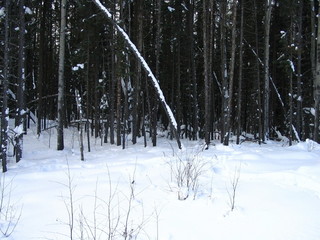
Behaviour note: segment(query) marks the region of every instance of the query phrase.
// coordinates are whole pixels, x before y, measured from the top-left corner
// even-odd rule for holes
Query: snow
[[[275,90],[279,100],[282,106],[283,107],[284,107],[284,103],[278,90],[271,76],[270,78],[269,78]]]
[[[21,125],[15,127],[13,131],[15,134],[19,136],[20,135],[24,133],[23,126],[23,124],[19,124]]]
[[[281,37],[282,38],[284,38],[285,37],[287,33],[284,31],[280,31]]]
[[[32,10],[28,7],[25,7],[25,13],[31,15],[33,14]]]
[[[4,16],[5,16],[5,8],[3,7],[1,8],[0,9],[0,18]]]
[[[84,69],[84,64],[77,64],[77,65],[72,67],[73,72],[74,71],[78,71],[80,69]]]
[[[303,107],[304,112],[308,114],[310,114],[314,116],[315,116],[315,109],[313,107],[307,108],[309,107],[305,107],[304,109]]]
[[[168,5],[168,10],[171,12],[175,11],[175,8],[173,8],[169,6]]]
[[[20,112],[21,117],[22,116],[28,113],[29,112],[24,109],[21,109]]]
[[[295,73],[295,68],[294,63],[290,60],[288,60],[293,73]]]
[[[228,90],[225,90],[224,98],[226,99],[229,98],[229,94]]]
[[[14,92],[10,89],[8,89],[8,94],[15,100],[16,100],[16,96]]]
[[[151,139],[148,147],[144,148],[143,138],[135,145],[131,145],[129,137],[126,149],[109,144],[101,145],[99,140],[91,139],[92,152],[85,152],[85,161],[80,161],[78,130],[72,127],[65,130],[65,151],[57,151],[53,148],[49,148],[50,142],[56,138],[55,130],[45,131],[38,137],[36,133],[36,127],[32,126],[24,137],[24,150],[23,159],[17,164],[9,158],[9,169],[1,183],[11,184],[11,211],[21,216],[15,230],[8,239],[22,239],[26,240],[43,239],[53,239],[60,240],[69,239],[68,212],[70,208],[70,188],[72,193],[74,213],[74,239],[79,239],[81,224],[86,231],[90,230],[102,239],[107,239],[106,234],[109,228],[116,229],[114,239],[123,239],[126,222],[133,239],[145,240],[150,239],[192,240],[196,239],[207,240],[213,239],[228,240],[240,239],[251,240],[299,240],[303,239],[314,240],[320,239],[320,145],[310,140],[297,143],[290,147],[282,142],[268,142],[260,147],[257,143],[245,142],[240,145],[223,146],[218,141],[207,150],[203,150],[204,142],[199,141],[185,141],[183,151],[174,148],[175,144],[166,138],[159,138],[157,147],[151,147]],[[187,187],[179,187],[173,170],[187,163],[195,163],[200,168],[196,190],[189,189],[189,196],[185,201],[178,200],[178,191],[188,191]],[[239,168],[239,181],[235,197],[235,209],[231,212],[228,192],[232,189],[232,182]],[[1,229],[7,223],[1,218]]]

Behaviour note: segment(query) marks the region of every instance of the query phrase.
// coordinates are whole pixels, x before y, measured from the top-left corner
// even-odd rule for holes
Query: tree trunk
[[[115,101],[116,103],[115,96],[115,92],[116,72],[116,54],[115,50],[117,37],[116,39],[116,29],[112,29],[111,35],[112,40],[111,47],[111,78],[109,90],[110,104],[109,118],[110,128],[110,144],[114,144],[115,142],[115,132],[114,128],[115,114]],[[114,14],[116,10],[116,4],[114,0],[113,9]],[[114,20],[115,16],[116,15],[112,15],[112,19]]]
[[[64,103],[65,95],[65,89],[64,85],[65,83],[64,78],[65,56],[65,46],[66,24],[66,0],[62,0],[61,3],[61,18],[60,35],[60,39],[59,43],[60,47],[59,52],[59,64],[58,85],[58,117],[57,138],[57,150],[63,150],[64,148],[64,130],[63,132],[64,124],[64,119],[65,107]]]
[[[320,94],[320,17],[318,17],[318,23],[317,42],[317,48],[316,67],[316,75],[314,81],[314,92],[315,110],[314,131],[314,141],[319,142],[320,142],[319,133],[319,114]],[[320,6],[320,0],[319,2],[319,8]]]
[[[122,140],[122,148],[125,149],[126,143],[126,135],[129,131],[129,91],[130,93],[131,89],[129,89],[129,84],[131,87],[131,81],[130,66],[129,55],[127,52],[125,55],[125,62],[127,63],[125,69],[126,75],[124,81],[124,114]],[[131,33],[131,18],[129,18],[128,29],[129,36]],[[128,3],[128,16],[131,16],[131,5],[132,4]]]
[[[228,99],[228,103],[226,121],[226,132],[224,140],[224,145],[228,145],[229,144],[229,140],[231,128],[231,123],[232,107],[233,95],[234,75],[235,56],[236,52],[236,29],[237,21],[236,23],[237,17],[237,6],[238,0],[233,0],[232,11],[232,26],[231,47],[231,59],[229,69],[229,82]]]
[[[270,112],[270,75],[269,71],[270,39],[270,33],[272,6],[272,0],[266,0],[265,7],[265,26],[264,47],[264,131],[263,140],[268,140],[269,138]]]
[[[317,48],[316,43],[316,27],[315,18],[316,20],[315,5],[314,0],[310,0],[311,26],[311,41],[310,57],[311,61],[311,73],[313,86],[313,90],[315,90],[315,86],[316,72],[316,52]],[[316,137],[316,135],[315,129],[314,127],[313,136],[314,141]],[[313,97],[315,101],[315,91],[313,91]],[[316,108],[316,101],[315,103],[315,110]],[[316,120],[316,116],[314,116],[315,118]],[[314,123],[316,122],[315,120]]]
[[[125,149],[126,141],[126,133],[128,129],[128,123],[129,113],[128,98],[129,100],[128,93],[128,82],[129,82],[128,78],[129,74],[128,73],[124,80],[125,82],[124,102],[124,116],[123,125],[122,148]],[[127,69],[127,73],[129,70],[130,69]]]
[[[303,100],[302,95],[302,47],[302,37],[303,31],[302,27],[303,19],[303,2],[299,0],[298,11],[298,23],[297,44],[297,48],[298,46],[297,55],[297,97],[298,95],[297,104],[297,110],[296,119],[297,117],[296,131],[303,139],[304,135],[304,128],[302,112],[302,104]]]
[[[227,130],[226,128],[226,124],[228,96],[228,84],[227,80],[228,76],[227,61],[227,54],[226,33],[226,19],[227,3],[224,1],[222,1],[222,5],[220,8],[220,14],[221,18],[220,23],[220,41],[221,47],[220,45],[221,53],[221,67],[222,89],[222,94],[221,99],[222,97],[221,103],[222,107],[221,116],[221,142],[222,144]]]
[[[264,138],[263,132],[262,115],[262,104],[260,76],[260,58],[259,41],[257,13],[257,7],[256,0],[254,0],[254,9],[255,29],[255,49],[256,55],[255,62],[256,78],[256,82],[255,80],[256,85],[257,105],[256,107],[258,131],[258,141],[260,145],[261,143]]]
[[[39,41],[39,64],[38,68],[37,89],[38,96],[37,111],[37,135],[39,136],[41,132],[42,128],[42,120],[44,116],[43,111],[43,85],[45,78],[45,72],[47,68],[45,61],[46,49],[46,42],[47,38],[46,33],[46,29],[47,9],[49,1],[42,1],[40,26]]]
[[[3,59],[4,63],[3,74],[3,82],[2,86],[3,90],[2,97],[2,104],[1,127],[1,152],[2,168],[3,172],[7,172],[7,161],[8,139],[8,128],[9,130],[8,121],[9,117],[8,98],[9,76],[9,14],[10,0],[6,0],[5,3],[5,9],[4,38],[4,55]]]
[[[289,66],[290,70],[289,68],[289,146],[293,145],[292,144],[293,136],[293,96],[293,71],[292,66]],[[293,25],[292,23],[293,19],[291,17],[291,30],[292,28],[290,39],[291,45],[291,47],[294,41],[293,39],[294,37]],[[293,64],[292,60],[293,60],[292,48],[290,48],[289,61],[289,65]]]
[[[176,39],[177,44],[175,53],[176,55],[175,57],[176,61],[175,65],[176,65],[175,71],[175,75],[176,81],[172,83],[172,89],[176,89],[176,95],[172,102],[175,100],[176,105],[176,109],[177,115],[176,113],[177,118],[177,122],[178,124],[177,129],[179,134],[181,133],[182,113],[181,94],[181,35],[180,28],[177,32]],[[181,9],[177,8],[178,13],[177,22],[176,24],[179,24],[181,20]],[[176,87],[173,85],[176,84]],[[174,95],[174,91],[172,91],[173,93]]]
[[[16,144],[16,162],[20,161],[22,157],[23,141],[23,131],[25,123],[25,99],[24,95],[25,85],[25,17],[24,0],[20,0],[19,3],[19,46],[18,73],[17,96],[16,119],[15,118],[16,134],[15,138]]]
[[[132,133],[132,143],[136,145],[137,139],[138,135],[139,137],[140,127],[140,111],[141,105],[140,101],[141,101],[140,97],[141,93],[141,62],[137,62],[136,64],[135,71],[134,91],[133,110],[133,115],[132,122],[133,120]],[[143,0],[139,0],[135,1],[135,5],[136,4],[135,8],[136,26],[135,33],[137,50],[141,52],[142,51],[143,39]]]
[[[210,87],[209,64],[210,60],[208,59],[212,56],[209,56],[209,50],[210,52],[209,45],[209,39],[210,37],[208,25],[209,21],[208,22],[209,16],[208,11],[209,7],[208,2],[207,0],[203,0],[203,44],[204,66],[204,87],[205,95],[204,100],[205,110],[204,117],[205,121],[204,126],[204,134],[206,146],[208,149],[210,142],[210,115],[211,111],[210,106]]]
[[[100,135],[101,131],[100,124],[100,97],[99,78],[99,71],[98,67],[99,61],[98,57],[99,53],[97,47],[94,51],[93,64],[93,77],[94,75],[93,87],[94,93],[95,93],[93,97],[94,101],[94,115],[93,113],[94,121],[94,137],[97,139]]]
[[[117,139],[116,141],[116,145],[119,146],[121,145],[121,108],[122,110],[121,101],[121,76],[118,74],[116,74],[117,87],[116,100],[116,106],[117,104],[116,111],[116,121],[117,125],[116,132]],[[117,56],[118,60],[120,58],[121,60],[121,56]],[[120,62],[119,64],[121,64]]]
[[[194,8],[195,8],[193,0],[191,0],[188,13],[189,15],[189,21],[188,19],[189,25],[188,24],[189,33],[188,31],[189,38],[190,54],[189,58],[191,71],[191,78],[193,97],[193,120],[192,122],[193,126],[192,139],[197,141],[198,137],[199,122],[198,120],[199,116],[198,91],[197,74],[196,69],[196,65],[194,45]]]
[[[160,76],[160,62],[161,42],[161,34],[162,30],[161,25],[162,21],[161,20],[161,14],[162,14],[161,10],[162,4],[162,0],[157,0],[156,3],[156,29],[155,50],[155,76],[158,80]],[[157,119],[158,105],[158,101],[155,97],[152,101],[151,112],[152,115],[150,117],[151,123],[150,130],[152,134],[152,142],[153,146],[157,146]]]
[[[84,152],[83,135],[83,110],[81,100],[81,98],[78,90],[76,88],[75,93],[75,95],[77,107],[77,109],[79,117],[79,126],[80,150],[81,161],[84,161]]]
[[[87,41],[87,47],[86,66],[86,92],[87,90],[86,99],[86,105],[87,103],[86,112],[86,124],[87,138],[87,142],[88,152],[92,151],[91,150],[90,141],[90,109],[91,105],[90,96],[90,88],[89,75],[90,63],[91,65],[90,56],[90,49],[89,42],[90,44],[90,39],[88,36]]]
[[[237,137],[236,144],[240,144],[241,128],[241,120],[242,100],[242,88],[243,68],[243,41],[244,21],[244,0],[240,0],[241,8],[240,26],[240,30],[239,49],[239,69],[238,86],[237,113]]]
[[[214,130],[216,127],[214,122],[215,116],[215,94],[214,96],[215,91],[213,83],[213,77],[214,73],[213,66],[213,60],[215,57],[215,49],[214,36],[216,29],[215,19],[214,8],[215,1],[209,1],[210,14],[209,19],[209,23],[208,25],[209,29],[208,33],[210,34],[209,43],[209,76],[208,74],[209,80],[209,98],[210,118],[209,123],[210,121],[209,131],[210,135],[210,139],[213,139],[213,134]],[[196,116],[198,119],[198,114]],[[196,81],[193,83],[196,84]]]

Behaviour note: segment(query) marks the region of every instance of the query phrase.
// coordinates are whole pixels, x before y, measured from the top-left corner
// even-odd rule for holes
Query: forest
[[[262,144],[269,140],[288,139],[289,143],[311,139],[319,143],[320,61],[320,20],[318,16],[320,1],[310,0],[94,0],[42,0],[38,1],[22,0],[17,1],[0,0],[0,83],[1,129],[1,158],[3,171],[7,172],[7,149],[9,144],[14,144],[16,161],[20,161],[23,155],[23,135],[27,134],[30,124],[36,124],[37,134],[49,128],[57,128],[57,150],[64,150],[63,129],[73,126],[78,128],[82,139],[92,136],[101,139],[101,144],[114,144],[124,148],[142,138],[145,145],[156,146],[158,137],[174,138],[181,149],[180,139],[198,140],[203,138],[208,149],[213,140],[218,140],[226,146],[231,140],[239,144],[244,141],[252,141]],[[89,140],[86,148],[90,151]],[[15,123],[11,127],[10,118]]]

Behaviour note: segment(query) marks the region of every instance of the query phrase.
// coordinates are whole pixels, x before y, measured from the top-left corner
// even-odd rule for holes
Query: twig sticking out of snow
[[[235,168],[232,179],[230,179],[231,191],[227,188],[227,190],[229,198],[230,210],[233,211],[235,207],[236,194],[237,192],[239,180],[240,179],[241,163],[239,166]]]

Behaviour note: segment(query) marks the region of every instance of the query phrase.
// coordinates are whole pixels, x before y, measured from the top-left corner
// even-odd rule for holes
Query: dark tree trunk
[[[40,27],[39,40],[39,59],[37,85],[38,98],[37,109],[37,135],[40,135],[42,128],[42,119],[44,118],[43,103],[43,87],[45,79],[45,72],[48,67],[46,64],[45,58],[47,49],[46,46],[47,37],[46,34],[46,28],[47,16],[49,1],[41,1],[41,6],[42,4],[41,11]]]
[[[95,48],[94,53],[93,59],[94,59],[93,71],[94,81],[94,97],[93,95],[94,103],[94,134],[95,138],[98,138],[100,135],[100,97],[99,78],[99,71],[98,67],[99,63],[98,54],[98,48]]]
[[[162,21],[161,20],[161,14],[162,0],[157,0],[156,3],[156,29],[155,50],[155,76],[158,80],[160,77],[160,61],[161,41],[161,34],[162,30],[161,25]],[[153,146],[157,146],[157,119],[158,105],[158,101],[156,97],[153,97],[152,104],[151,109],[152,107],[150,119],[151,121],[151,128],[150,130],[152,134],[152,142]],[[154,95],[156,94],[151,94]]]
[[[263,139],[264,139],[263,134],[262,113],[262,106],[261,93],[260,66],[260,60],[259,39],[258,28],[257,11],[257,7],[256,0],[254,0],[254,5],[255,33],[255,50],[256,54],[255,63],[256,79],[255,83],[256,89],[256,94],[257,104],[255,108],[256,108],[257,123],[258,129],[258,141],[260,145]]]
[[[110,128],[110,144],[114,144],[115,142],[115,131],[114,127],[115,115],[115,101],[116,103],[115,96],[115,91],[116,71],[116,54],[115,50],[116,44],[116,29],[113,29],[112,32],[111,52],[111,77],[109,90],[110,104],[109,118]],[[113,6],[113,12],[115,12],[115,0]],[[115,16],[113,14],[112,18],[114,19]]]
[[[228,145],[229,144],[229,140],[231,128],[231,124],[232,108],[233,95],[234,77],[235,56],[236,54],[236,28],[237,22],[236,24],[237,16],[237,4],[238,0],[233,0],[232,11],[232,25],[231,46],[231,53],[230,55],[231,57],[229,69],[229,80],[228,101],[227,111],[226,122],[226,131],[224,141],[224,145]]]
[[[298,8],[298,20],[297,45],[298,49],[297,50],[297,73],[296,71],[297,77],[297,97],[298,95],[297,104],[296,117],[297,121],[296,126],[296,131],[299,135],[300,133],[300,138],[304,136],[304,128],[302,112],[303,99],[302,96],[302,52],[303,48],[302,41],[303,28],[302,30],[303,24],[303,5],[304,5],[302,1],[299,1]]]
[[[59,65],[58,86],[58,117],[57,138],[57,150],[63,150],[64,148],[64,130],[63,132],[64,125],[65,103],[64,105],[65,97],[65,83],[64,79],[65,57],[65,47],[66,25],[66,0],[62,0],[61,3],[61,18],[60,35],[60,39],[59,43],[60,47],[59,52]]]
[[[126,133],[128,130],[128,122],[129,114],[128,97],[128,76],[126,76],[125,79],[125,84],[124,101],[124,117],[123,124],[122,141],[122,148],[125,149],[126,141]]]
[[[116,137],[117,135],[116,145],[119,146],[121,145],[121,108],[122,110],[121,103],[121,76],[118,74],[116,74],[117,87],[116,96],[116,124],[117,122],[116,129]],[[117,56],[117,59],[121,59],[121,56]],[[122,63],[120,63],[116,65],[120,65]]]
[[[270,51],[270,34],[272,6],[272,0],[265,0],[265,23],[264,48],[264,129],[263,140],[267,140],[269,139],[270,117],[270,73],[269,69]]]
[[[19,3],[19,45],[18,74],[17,95],[16,93],[17,98],[16,117],[15,121],[15,125],[18,130],[15,137],[16,143],[16,162],[20,161],[22,157],[23,143],[23,131],[25,123],[25,98],[24,94],[25,84],[25,30],[25,17],[24,0],[20,0]]]
[[[91,62],[90,59],[90,49],[89,42],[90,44],[90,39],[88,36],[87,41],[87,47],[86,66],[86,93],[87,91],[86,98],[86,105],[87,103],[86,110],[86,124],[87,142],[88,152],[92,151],[91,150],[90,141],[90,116],[91,110],[90,112],[91,107],[91,103],[90,98],[91,100],[90,91],[90,81],[89,76],[90,70],[89,72]]]
[[[314,0],[311,0],[310,2],[310,6],[311,12],[310,10],[311,20],[311,48],[310,52],[311,66],[311,73],[313,85],[313,89],[314,105],[315,109],[319,108],[319,101],[317,102],[316,100],[315,93],[315,83],[317,74],[316,71],[317,62],[316,55],[317,48],[316,41],[316,25],[315,18],[316,20],[315,4]],[[316,127],[314,127],[313,136],[313,138],[316,142],[316,140],[318,137],[318,132],[316,131]],[[314,116],[314,124],[316,124],[318,116]],[[319,24],[319,23],[320,22],[316,23]]]
[[[316,67],[316,75],[314,81],[314,92],[315,110],[314,129],[314,141],[319,142],[320,142],[319,133],[319,115],[320,95],[320,17],[318,17],[318,23],[317,42],[317,48]],[[320,7],[320,0],[319,2],[319,9]]]
[[[224,138],[227,131],[226,126],[227,109],[228,97],[228,84],[227,80],[228,76],[227,61],[227,54],[226,33],[226,19],[227,3],[223,0],[220,7],[220,14],[221,18],[220,23],[220,38],[221,60],[221,70],[222,86],[221,107],[222,107],[221,114],[221,142],[223,143]]]
[[[84,152],[83,135],[83,110],[81,100],[81,98],[78,90],[76,88],[75,93],[75,95],[77,107],[77,109],[79,117],[79,129],[80,147],[80,156],[81,161],[84,161]]]
[[[208,149],[210,142],[210,124],[211,126],[210,117],[211,113],[210,102],[210,75],[209,71],[210,65],[209,67],[210,60],[208,59],[212,56],[209,56],[210,46],[209,41],[210,43],[210,37],[208,25],[210,21],[207,21],[210,19],[209,10],[208,12],[209,5],[209,1],[205,0],[203,0],[203,39],[204,67],[204,87],[205,95],[204,100],[205,110],[204,117],[205,121],[204,126],[204,132],[205,142]]]
[[[209,43],[209,76],[208,74],[209,80],[209,98],[210,118],[209,123],[210,121],[209,131],[211,140],[214,130],[214,128],[216,128],[214,121],[215,117],[215,91],[213,83],[213,77],[214,73],[213,66],[213,59],[215,59],[215,48],[214,44],[215,38],[215,26],[216,26],[215,22],[214,5],[215,1],[209,1],[209,7],[210,11],[209,18],[209,22],[208,26],[209,28],[208,33],[210,34]],[[196,84],[196,81],[193,83]]]
[[[133,111],[133,117],[132,122],[133,120],[132,131],[132,140],[133,144],[136,144],[137,140],[138,135],[139,137],[140,127],[140,113],[141,105],[140,101],[141,101],[140,97],[141,93],[141,63],[137,61],[135,68],[135,72],[134,77],[135,75],[134,86],[134,90]],[[135,29],[136,45],[137,49],[141,52],[142,51],[143,39],[143,5],[144,1],[142,0],[139,0],[135,1],[135,8],[136,26],[137,28]]]
[[[293,145],[292,144],[293,136],[293,71],[292,66],[289,66],[289,106],[289,146]],[[294,32],[293,30],[292,17],[291,19],[291,30],[292,28],[290,39],[291,47],[293,43]],[[290,47],[289,61],[289,65],[293,64],[293,61],[292,63],[293,57],[292,50]]]
[[[7,172],[7,161],[8,139],[8,120],[9,116],[8,99],[9,76],[9,14],[10,0],[6,0],[5,3],[5,11],[4,34],[4,47],[3,45],[4,50],[3,63],[4,61],[3,74],[2,99],[2,105],[1,126],[1,150],[2,170],[3,172]]]
[[[189,55],[188,56],[188,73],[190,85],[192,86],[192,102],[190,105],[190,113],[192,113],[191,120],[192,118],[192,128],[191,137],[194,141],[198,139],[199,119],[198,88],[196,66],[195,49],[194,43],[195,39],[194,38],[195,24],[194,19],[195,9],[194,0],[187,0],[186,5],[188,10],[187,13],[187,20],[186,18],[187,24],[187,35]],[[184,130],[187,131],[187,129]]]
[[[241,7],[240,26],[240,30],[239,49],[239,69],[238,86],[237,113],[237,137],[236,144],[240,144],[240,138],[242,129],[241,128],[242,120],[241,122],[242,102],[242,92],[243,64],[243,41],[244,21],[244,0],[240,0]]]

